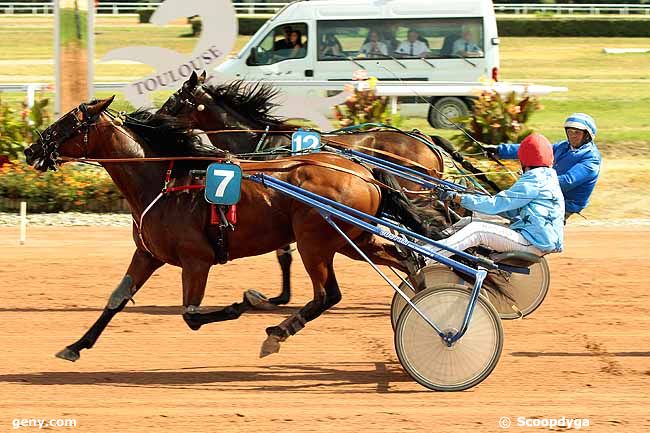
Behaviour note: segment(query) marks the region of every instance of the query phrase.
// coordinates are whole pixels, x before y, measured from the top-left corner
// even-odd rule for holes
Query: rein
[[[427,167],[417,162],[393,153],[360,145],[353,146],[343,142],[328,137],[323,140],[326,144],[335,145],[334,147],[339,147],[349,149],[359,149],[372,152],[386,156],[407,164],[424,170],[430,173],[434,173],[439,176],[443,174],[434,168]],[[217,130],[203,131],[196,134],[201,135],[211,135],[231,133],[260,133],[264,134],[261,139],[256,148],[256,152],[249,154],[252,155],[258,155],[267,154],[264,152],[260,152],[260,144],[264,142],[268,134],[286,134],[292,132],[292,130],[272,130],[266,129],[262,130],[242,129],[235,130]],[[326,135],[332,134],[336,135],[338,134],[328,133]]]
[[[192,188],[176,187],[167,189],[166,187],[171,179],[171,171],[173,167],[173,163],[177,161],[206,161],[234,163],[241,166],[244,172],[254,172],[265,171],[282,172],[292,170],[297,166],[308,165],[317,166],[348,174],[353,175],[371,184],[397,192],[399,191],[375,179],[369,175],[328,163],[300,157],[294,157],[290,159],[285,158],[268,161],[259,161],[241,160],[234,158],[207,157],[153,157],[131,158],[83,158],[59,157],[59,160],[65,162],[81,162],[85,163],[92,162],[101,164],[110,163],[134,163],[157,162],[170,162],[170,167],[167,171],[165,186],[162,193],[176,191],[180,189],[199,189],[197,185]]]

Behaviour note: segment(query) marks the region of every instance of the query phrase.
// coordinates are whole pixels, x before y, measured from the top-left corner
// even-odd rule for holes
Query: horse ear
[[[200,78],[200,82],[203,83],[205,82],[207,75],[207,71],[204,70],[200,77],[198,78]]]
[[[195,88],[198,82],[198,76],[196,73],[196,71],[193,71],[189,79],[188,79],[184,85],[184,87]]]
[[[112,95],[110,98],[99,100],[93,105],[89,108],[89,112],[93,115],[100,113],[107,109],[115,99],[115,95]]]

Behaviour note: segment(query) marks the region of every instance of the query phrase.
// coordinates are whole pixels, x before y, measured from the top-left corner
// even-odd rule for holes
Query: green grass
[[[598,143],[605,156],[602,174],[591,204],[584,214],[590,219],[622,218],[650,218],[650,200],[645,189],[650,171],[650,54],[607,55],[602,52],[603,47],[650,47],[650,38],[502,38],[501,53],[502,78],[508,81],[519,81],[569,87],[569,92],[552,94],[541,98],[545,109],[532,116],[531,126],[554,141],[563,138],[562,122],[567,115],[575,111],[584,111],[594,115],[599,125]],[[54,71],[53,65],[12,64],[6,60],[49,59],[53,51],[52,19],[44,17],[13,19],[0,15],[0,38],[3,42],[3,48],[0,52],[0,82],[51,82]],[[135,17],[99,17],[96,29],[96,50],[98,59],[113,48],[142,44],[165,47],[186,53],[191,53],[196,39],[179,37],[189,31],[189,25],[159,27],[147,24],[135,24]],[[121,81],[140,77],[151,72],[149,67],[141,65],[107,65],[97,64],[96,71],[98,81]],[[401,126],[406,129],[414,128],[449,137],[457,131],[431,129],[424,118],[403,118]],[[113,107],[120,110],[129,110],[133,108],[119,96]],[[3,100],[18,102],[25,98],[23,93],[3,95]],[[153,98],[160,105],[170,92],[159,92]],[[236,50],[245,44],[249,37],[239,37]],[[110,96],[111,92],[100,92],[97,96],[101,98]]]
[[[549,94],[541,99],[545,109],[534,115],[531,120],[532,127],[554,139],[562,138],[562,121],[570,112],[583,111],[593,114],[599,125],[599,143],[606,154],[620,154],[630,150],[643,154],[650,154],[650,54],[637,54],[609,55],[602,52],[603,47],[650,47],[650,38],[523,38],[503,37],[501,47],[501,75],[503,80],[569,87],[569,92]],[[53,50],[52,19],[47,17],[14,17],[0,16],[0,36],[6,49],[0,50],[0,82],[51,82],[55,66],[46,64],[27,64],[29,59],[51,59]],[[190,30],[190,25],[173,25],[162,27],[146,24],[136,24],[133,16],[121,17],[99,16],[96,28],[96,57],[100,58],[113,48],[142,44],[165,47],[184,53],[190,53],[197,39],[182,37]],[[153,71],[147,65],[96,64],[96,81],[120,81],[136,79]],[[403,127],[416,127],[433,133],[424,119],[416,118],[403,120]],[[249,38],[241,35],[234,49],[239,49]],[[25,95],[4,95],[5,100],[21,100]],[[23,60],[14,65],[9,60]],[[166,94],[161,94],[157,99],[163,100]],[[445,135],[451,135],[446,131],[436,131]]]

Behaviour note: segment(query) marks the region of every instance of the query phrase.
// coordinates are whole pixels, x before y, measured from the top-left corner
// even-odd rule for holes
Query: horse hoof
[[[202,325],[202,323],[196,318],[193,316],[197,316],[200,314],[189,314],[185,313],[182,315],[183,319],[191,330],[196,331],[200,329]]]
[[[253,289],[248,289],[244,294],[245,299],[249,302],[254,309],[263,310],[270,310],[276,308],[276,305],[272,304],[267,297],[263,294]]]
[[[73,362],[77,361],[80,357],[80,356],[79,352],[66,347],[66,348],[62,350],[54,355],[58,358],[66,360]]]
[[[283,341],[280,337],[273,335],[269,335],[262,345],[260,352],[260,359],[270,355],[274,353],[278,353],[280,349],[280,342]]]
[[[269,301],[274,307],[279,307],[277,306],[285,305],[289,303],[289,299],[288,297],[278,296],[279,297],[270,298]]]

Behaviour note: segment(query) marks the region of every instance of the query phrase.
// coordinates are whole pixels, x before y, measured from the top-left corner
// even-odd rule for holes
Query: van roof
[[[362,19],[385,18],[409,18],[487,16],[494,15],[492,0],[356,0],[298,0],[289,4],[277,13],[274,19],[282,17],[283,20],[306,19]]]

